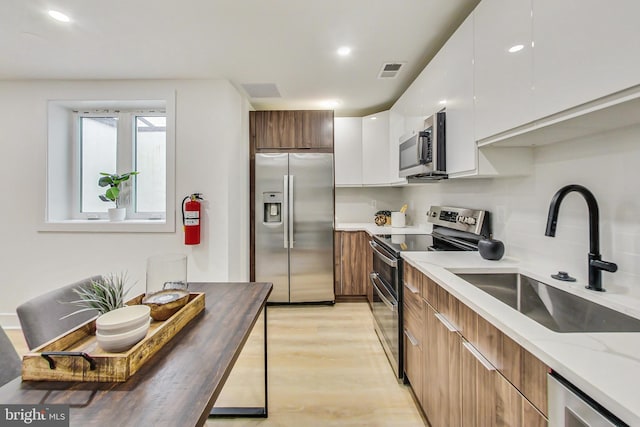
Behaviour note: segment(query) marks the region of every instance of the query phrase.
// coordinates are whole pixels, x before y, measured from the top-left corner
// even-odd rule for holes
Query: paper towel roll
[[[404,213],[400,212],[392,212],[391,215],[391,223],[392,227],[397,228],[401,228],[406,226],[406,216]]]

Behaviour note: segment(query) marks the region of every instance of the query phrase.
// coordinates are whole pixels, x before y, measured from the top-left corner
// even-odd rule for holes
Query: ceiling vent
[[[397,77],[402,67],[407,63],[403,62],[390,62],[388,63],[384,63],[382,67],[378,76],[379,79],[393,79]]]
[[[281,96],[276,85],[271,83],[259,83],[257,84],[242,84],[242,86],[247,93],[251,98],[280,98]]]

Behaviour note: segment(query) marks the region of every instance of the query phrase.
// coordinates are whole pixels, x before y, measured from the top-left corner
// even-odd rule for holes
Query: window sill
[[[159,233],[164,233],[175,232],[175,221],[168,222],[165,220],[127,220],[120,222],[114,222],[104,219],[105,220],[72,220],[50,221],[44,222],[39,225],[38,231],[43,232],[93,232],[116,233],[125,233],[129,232],[136,233],[142,232]]]

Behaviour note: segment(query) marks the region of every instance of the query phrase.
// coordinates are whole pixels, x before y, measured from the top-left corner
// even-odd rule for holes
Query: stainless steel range
[[[489,211],[452,207],[432,206],[427,214],[428,222],[433,224],[433,232],[426,234],[401,234],[375,236],[370,244],[373,249],[373,270],[369,275],[373,293],[372,309],[374,317],[374,327],[392,367],[398,378],[403,378],[403,341],[402,312],[403,262],[400,252],[411,251],[477,251],[478,241],[489,236],[491,232]]]

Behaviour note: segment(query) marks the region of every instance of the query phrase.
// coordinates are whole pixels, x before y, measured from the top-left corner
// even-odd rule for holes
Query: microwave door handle
[[[417,150],[417,154],[418,164],[424,164],[423,151],[423,141],[422,143],[423,138],[420,132],[419,132],[416,140]]]

